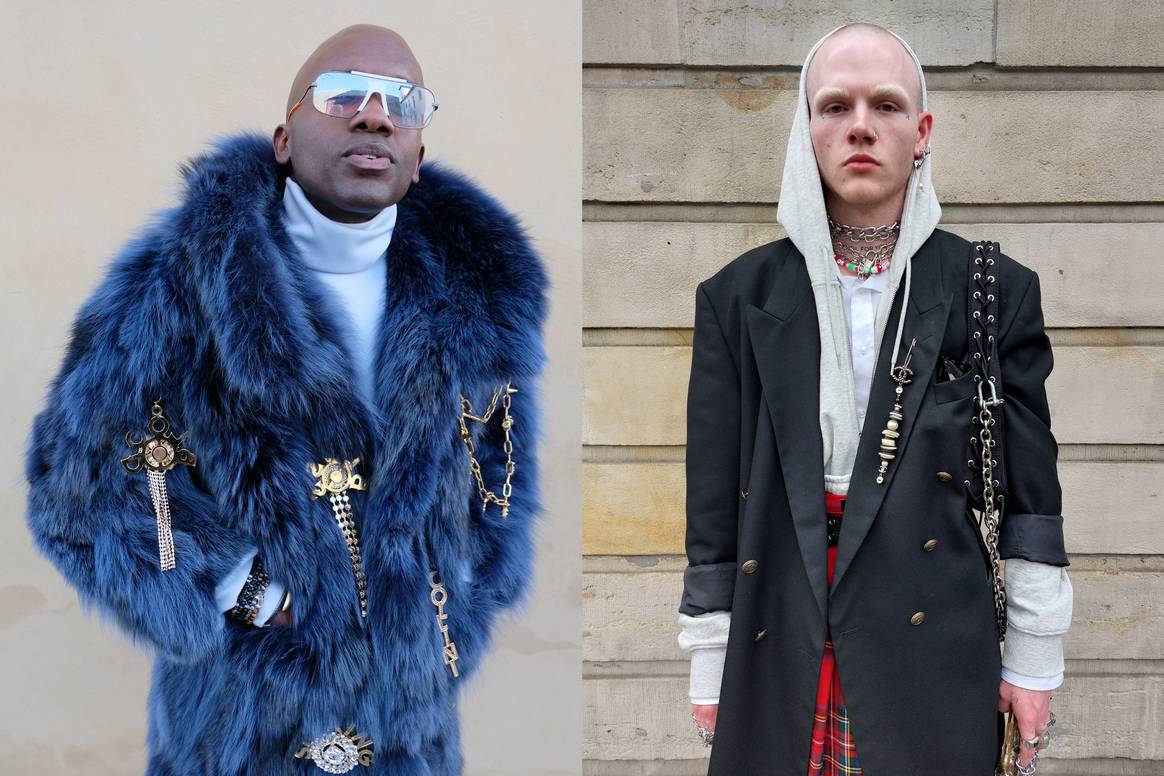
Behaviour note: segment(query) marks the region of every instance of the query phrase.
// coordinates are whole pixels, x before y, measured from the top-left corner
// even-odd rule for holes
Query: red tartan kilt
[[[849,776],[862,773],[859,763],[841,687],[830,635],[826,635],[826,640],[818,683],[816,706],[812,730],[812,742],[808,767],[808,776]],[[840,498],[826,493],[826,509],[831,514],[841,514]],[[834,572],[837,547],[828,547],[828,581],[831,586]]]

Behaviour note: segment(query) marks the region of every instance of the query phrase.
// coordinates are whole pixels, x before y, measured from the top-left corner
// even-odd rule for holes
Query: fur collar
[[[311,286],[310,277],[284,231],[279,212],[286,170],[276,163],[268,138],[248,133],[221,141],[215,151],[185,165],[185,200],[175,213],[174,239],[189,262],[193,284],[223,360],[231,365],[224,378],[244,396],[277,403],[282,409],[305,409],[301,388],[307,384],[338,393],[346,393],[347,357],[340,345],[336,314]],[[440,339],[447,371],[473,381],[518,380],[532,376],[542,365],[538,344],[527,332],[539,329],[545,317],[546,274],[517,221],[492,198],[463,177],[432,163],[423,165],[420,180],[399,204],[398,224],[388,252],[390,306],[406,295],[417,316],[410,333],[419,339]],[[382,348],[402,344],[382,342],[377,366],[384,366]]]

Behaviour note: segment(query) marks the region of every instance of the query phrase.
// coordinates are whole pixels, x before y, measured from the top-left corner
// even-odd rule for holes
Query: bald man
[[[1051,723],[1051,691],[1063,681],[1062,635],[1071,623],[1072,594],[1063,542],[1060,487],[1044,386],[1053,361],[1043,324],[1037,275],[991,246],[977,246],[935,227],[941,213],[929,173],[933,127],[921,66],[906,42],[879,26],[859,24],[839,28],[816,44],[804,62],[777,213],[789,237],[749,251],[698,286],[687,430],[687,566],[680,612],[680,644],[691,652],[691,712],[701,738],[713,745],[709,773],[825,776],[894,773],[981,776],[992,773],[1000,752],[1000,712],[1011,712],[1022,739],[1013,772],[1031,774]],[[1006,596],[1000,588],[999,559],[1006,559]]]
[[[456,703],[460,687],[484,659],[496,613],[522,599],[529,583],[538,492],[536,384],[543,364],[546,274],[513,215],[465,178],[424,161],[422,134],[438,106],[406,41],[390,30],[362,25],[341,30],[312,53],[292,82],[285,116],[270,138],[252,134],[230,138],[186,166],[183,202],[159,216],[126,246],[77,317],[67,355],[27,446],[28,522],[36,542],[83,598],[156,654],[149,709],[147,773],[155,776],[305,773],[456,774],[462,771]]]

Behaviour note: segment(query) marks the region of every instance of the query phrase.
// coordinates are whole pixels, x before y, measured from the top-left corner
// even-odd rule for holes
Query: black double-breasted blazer
[[[730,609],[732,619],[709,774],[802,775],[806,766],[825,634],[830,631],[857,748],[865,775],[912,774],[987,776],[999,752],[997,698],[1001,663],[985,546],[970,506],[968,462],[975,386],[972,373],[940,381],[939,354],[966,363],[968,241],[938,229],[914,255],[911,293],[904,325],[902,354],[915,337],[912,381],[904,390],[898,454],[881,485],[876,484],[880,432],[892,406],[894,384],[888,375],[896,326],[885,327],[843,519],[833,584],[828,586],[822,438],[819,422],[819,327],[805,261],[789,239],[771,243],[740,256],[698,287],[687,428],[687,566],[680,612],[692,615]],[[1001,555],[1065,566],[1059,482],[1044,383],[1053,366],[1036,273],[1001,254],[997,262],[1008,498],[1000,542]],[[904,288],[895,297],[888,321],[896,325]]]

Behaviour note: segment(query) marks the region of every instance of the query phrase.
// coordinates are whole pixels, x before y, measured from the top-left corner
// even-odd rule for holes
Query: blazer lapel
[[[896,384],[889,375],[899,312],[904,294],[904,282],[899,289],[890,312],[874,373],[865,422],[859,442],[841,529],[832,589],[837,588],[875,520],[887,491],[891,487],[915,423],[921,400],[936,364],[952,300],[943,288],[941,252],[938,242],[932,235],[913,257],[910,303],[905,320],[898,362],[903,360],[912,340],[916,339],[910,364],[913,374],[902,395],[903,417],[898,430],[897,457],[891,461],[883,484],[876,484],[881,435],[894,401]]]
[[[803,562],[822,618],[826,611],[827,580],[826,531],[823,488],[823,445],[819,423],[819,374],[820,340],[815,306],[804,260],[793,250],[775,279],[773,290],[762,310],[750,304],[746,311],[748,328],[766,403],[775,434],[783,476]]]

